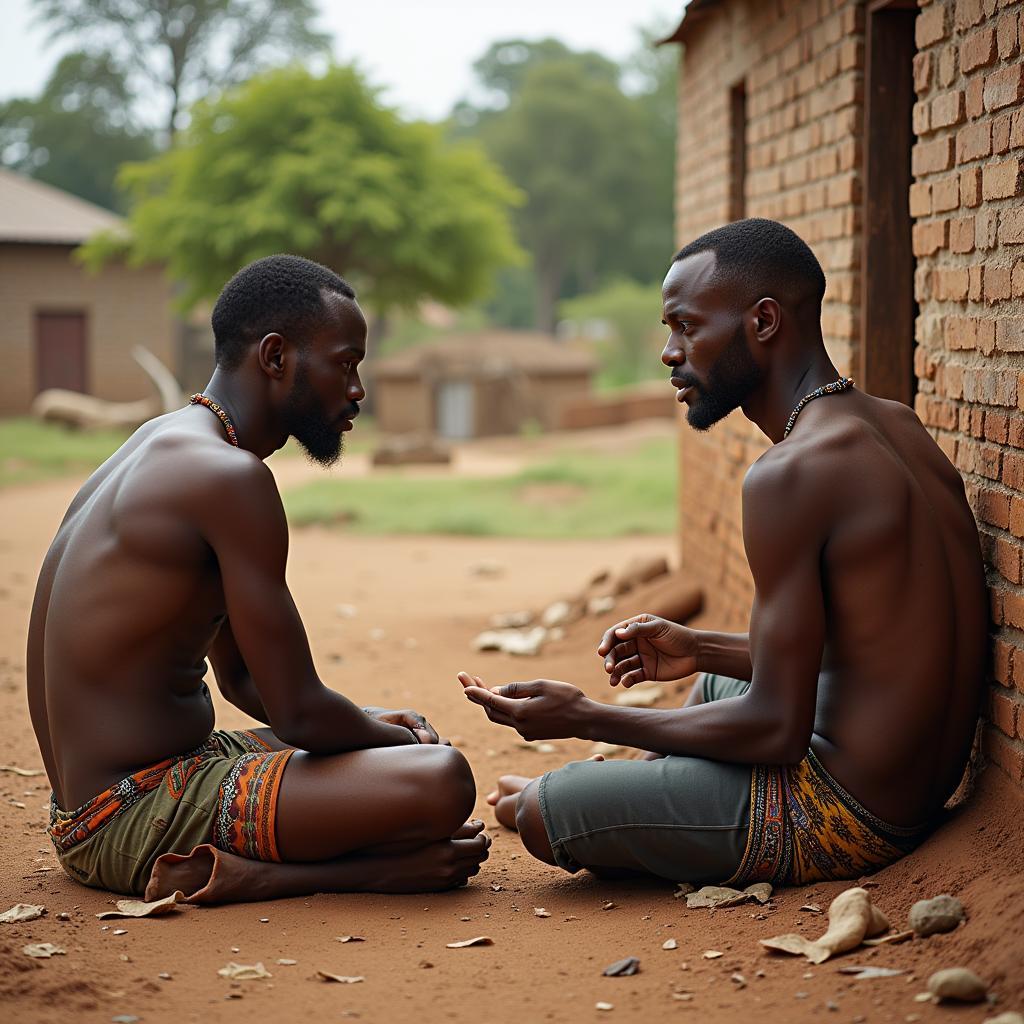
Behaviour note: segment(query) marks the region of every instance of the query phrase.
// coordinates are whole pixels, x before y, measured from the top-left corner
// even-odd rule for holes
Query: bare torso
[[[971,746],[983,682],[987,640],[987,605],[977,529],[965,497],[962,479],[908,408],[853,392],[838,398],[824,398],[808,407],[794,435],[763,458],[793,469],[792,514],[811,536],[825,536],[820,563],[824,601],[825,643],[818,685],[812,747],[832,773],[873,812],[894,824],[915,825],[940,808],[959,782]],[[751,619],[752,657],[757,665],[756,620]]]
[[[206,658],[226,611],[216,556],[196,528],[194,487],[189,486],[190,468],[208,452],[213,459],[253,457],[231,450],[194,411],[182,410],[146,424],[88,480],[74,500],[45,558],[36,590],[28,641],[28,690],[32,721],[58,804],[72,810],[131,772],[200,745],[213,728],[214,712],[206,682]],[[217,502],[216,492],[205,500]]]

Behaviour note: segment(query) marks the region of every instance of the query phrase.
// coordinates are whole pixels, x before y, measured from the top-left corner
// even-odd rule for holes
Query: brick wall
[[[1024,528],[1024,231],[1022,160],[1024,156],[1024,67],[1020,47],[1024,34],[1024,7],[1019,0],[938,0],[923,4],[916,23],[915,112],[914,184],[910,196],[917,270],[915,284],[920,310],[915,368],[918,378],[917,412],[963,475],[980,528],[988,570],[993,624],[993,679],[989,696],[986,750],[990,758],[1019,781],[1024,781],[1024,594],[1021,559]]]
[[[916,26],[913,184],[910,191],[917,303],[915,368],[917,412],[962,474],[982,533],[993,607],[993,671],[986,747],[991,759],[1024,785],[1024,592],[1022,566],[1024,527],[1024,209],[1021,197],[1024,148],[1024,12],[1021,0],[921,0]],[[728,0],[708,5],[696,0],[682,35],[676,218],[679,245],[730,218],[730,89],[745,79],[747,96],[745,214],[785,221],[811,245],[829,278],[822,320],[826,345],[840,372],[855,375],[859,352],[864,41],[864,9],[853,0]],[[681,425],[680,539],[682,567],[706,589],[709,617],[724,628],[745,629],[752,592],[740,534],[740,484],[746,469],[767,443],[737,411],[704,436]]]
[[[153,384],[129,354],[135,345],[145,346],[176,374],[176,320],[171,309],[172,291],[162,272],[156,268],[130,269],[115,263],[93,276],[72,260],[70,247],[53,245],[0,244],[0,353],[5,371],[0,375],[0,416],[25,415],[36,393],[35,366],[35,316],[37,312],[73,311],[87,314],[88,378],[91,393],[106,400],[129,401],[154,395]]]

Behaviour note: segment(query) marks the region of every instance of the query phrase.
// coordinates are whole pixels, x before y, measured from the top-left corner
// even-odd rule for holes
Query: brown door
[[[37,393],[50,388],[59,388],[88,393],[87,366],[86,314],[82,313],[36,313],[36,387]]]

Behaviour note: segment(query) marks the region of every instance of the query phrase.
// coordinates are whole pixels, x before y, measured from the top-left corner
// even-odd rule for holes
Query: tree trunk
[[[535,325],[538,330],[554,334],[557,322],[556,306],[560,295],[563,274],[561,259],[555,257],[537,262],[537,282],[535,316]]]

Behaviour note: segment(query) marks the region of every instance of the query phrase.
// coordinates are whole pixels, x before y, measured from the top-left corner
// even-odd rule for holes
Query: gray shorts
[[[675,881],[717,885],[735,874],[744,856],[749,831],[752,766],[681,756],[669,756],[653,761],[610,760],[605,762],[578,761],[543,776],[539,785],[539,803],[550,844],[558,864],[571,873],[583,868],[639,871]],[[705,674],[695,684],[702,687],[705,702],[741,695],[749,688],[749,682]]]

